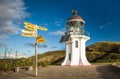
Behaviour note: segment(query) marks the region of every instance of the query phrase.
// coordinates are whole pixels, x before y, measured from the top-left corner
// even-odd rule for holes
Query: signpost
[[[41,36],[37,36],[38,34],[37,35],[38,28],[40,30],[47,31],[48,29],[44,27],[35,25],[36,24],[27,23],[29,22],[24,22],[25,27],[24,25],[24,27],[28,30],[20,30],[23,32],[22,36],[29,37],[35,37],[36,41],[35,42],[35,74],[36,78],[38,74],[37,62],[38,63],[37,55],[38,53],[37,54],[38,50],[38,43],[45,42],[46,42],[46,39]]]

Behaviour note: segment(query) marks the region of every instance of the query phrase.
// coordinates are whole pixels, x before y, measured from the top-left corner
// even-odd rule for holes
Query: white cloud
[[[50,48],[54,49],[59,48],[57,46],[53,46]]]
[[[7,54],[6,57],[6,59],[11,59],[22,58],[26,58],[28,57],[21,55],[17,55],[16,57],[16,54]],[[0,54],[0,59],[4,59],[4,55]]]
[[[38,47],[41,48],[47,48],[49,46],[46,44],[39,44]]]
[[[48,26],[48,23],[45,23],[44,26]]]
[[[61,20],[55,21],[54,25],[55,23],[55,27],[56,26],[60,27],[63,21],[62,18]]]
[[[64,31],[59,30],[52,32],[51,32],[48,34],[58,36],[59,35],[63,35],[64,33]]]
[[[19,25],[17,24],[23,21],[25,17],[30,16],[28,15],[30,14],[25,11],[26,9],[24,5],[24,4],[23,0],[0,0],[0,38],[4,38],[8,37],[9,34],[17,34],[19,29],[18,27]]]
[[[12,59],[19,58],[26,58],[28,57],[21,55],[17,55],[16,57],[16,54],[7,54],[7,57],[5,58],[10,58],[10,59],[14,58]]]
[[[38,48],[47,48],[49,46],[46,44],[38,44]],[[24,46],[35,47],[35,44],[31,43],[27,43],[23,45],[26,45]]]
[[[107,22],[109,23],[106,23],[102,25],[99,26],[100,29],[104,29],[103,28],[108,26],[112,24],[113,23]]]
[[[6,46],[6,43],[2,42],[0,42],[0,47],[2,47]]]
[[[61,26],[61,22],[57,21],[55,23],[56,26]]]

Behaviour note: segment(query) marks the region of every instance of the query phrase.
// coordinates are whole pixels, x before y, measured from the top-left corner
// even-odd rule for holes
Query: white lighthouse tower
[[[66,25],[67,25],[66,27],[66,31],[64,35],[62,37],[60,41],[61,42],[65,42],[66,46],[66,55],[64,60],[62,64],[64,67],[65,65],[72,66],[76,66],[83,65],[81,66],[89,65],[90,65],[90,64],[87,59],[86,57],[86,53],[85,49],[86,45],[86,41],[90,39],[89,35],[87,35],[84,29],[84,26],[85,22],[81,17],[77,15],[77,11],[73,10],[75,11],[72,11],[73,16],[68,19]]]

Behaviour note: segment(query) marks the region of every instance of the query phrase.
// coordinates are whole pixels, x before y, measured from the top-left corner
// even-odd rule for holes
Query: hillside
[[[65,51],[63,50],[57,50],[55,51],[49,51],[42,54],[39,54],[38,57],[38,63],[39,65],[42,61],[43,62],[47,64],[55,64],[59,63],[60,65],[61,60],[62,62],[65,56]],[[35,59],[35,57],[33,56],[31,57],[30,58],[29,56],[28,61],[34,61]]]
[[[98,42],[96,43],[91,45],[86,48],[88,60],[89,58],[90,62],[116,62],[120,61],[120,42]]]
[[[96,43],[91,45],[86,48],[87,52],[87,57],[89,61],[94,63],[95,62],[102,62],[100,63],[105,62],[116,62],[120,61],[120,42],[98,42]],[[63,50],[59,50],[57,51],[51,51],[38,55],[39,63],[42,62],[46,63],[47,64],[54,64],[58,65],[56,64],[60,65],[64,59],[65,55],[65,51]],[[36,57],[31,57],[29,58],[30,60],[35,58]]]
[[[86,48],[87,52],[99,52],[112,53],[116,53],[120,54],[120,42],[98,42],[96,43],[91,45]]]

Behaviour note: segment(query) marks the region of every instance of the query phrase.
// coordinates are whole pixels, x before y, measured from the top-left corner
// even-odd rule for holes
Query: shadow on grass
[[[112,71],[110,66],[108,65],[102,65],[104,66],[99,66],[98,65],[97,70],[99,73],[99,78],[102,79],[120,79],[120,76],[119,76]]]
[[[103,59],[103,58],[108,56],[110,54],[108,53],[105,54],[96,58],[89,62],[96,62],[101,59]]]
[[[51,65],[61,65],[61,64],[63,61],[65,57],[62,57],[57,60],[52,62]]]

